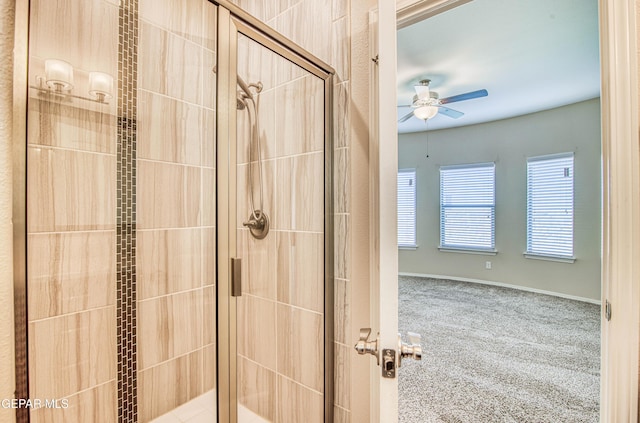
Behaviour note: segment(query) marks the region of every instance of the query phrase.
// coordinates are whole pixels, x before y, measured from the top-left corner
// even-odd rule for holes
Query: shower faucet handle
[[[243,222],[243,226],[249,228],[250,232],[254,238],[258,239],[262,239],[266,237],[269,231],[269,219],[266,213],[260,210],[255,210],[249,217],[248,221]]]
[[[250,219],[250,220],[243,222],[243,226],[247,227],[251,229],[259,229],[263,227],[264,226],[264,222],[262,222],[253,218]]]

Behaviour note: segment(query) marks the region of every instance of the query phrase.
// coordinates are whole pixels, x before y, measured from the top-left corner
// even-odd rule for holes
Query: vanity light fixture
[[[74,80],[73,79],[73,66],[66,61],[54,59],[49,59],[45,61],[45,75],[46,85],[53,90],[57,92],[70,91],[73,87]]]
[[[35,77],[39,85],[30,87],[46,94],[52,94],[57,96],[77,98],[104,104],[108,104],[107,99],[112,98],[114,81],[112,76],[107,73],[95,71],[89,72],[89,95],[92,97],[86,97],[70,94],[74,87],[74,73],[73,66],[69,63],[65,61],[56,59],[46,59],[44,63],[45,71],[45,75]]]
[[[113,90],[113,77],[109,74],[102,72],[93,71],[89,73],[89,94],[96,97],[98,102],[104,103],[106,99],[111,98]]]

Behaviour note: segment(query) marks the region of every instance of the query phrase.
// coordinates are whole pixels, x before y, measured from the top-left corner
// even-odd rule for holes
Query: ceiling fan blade
[[[399,105],[396,107],[413,107],[413,105],[409,104],[407,105]]]
[[[406,121],[413,116],[413,111],[411,111],[411,112],[404,116],[397,121],[400,123],[402,123]]]
[[[456,110],[445,107],[440,106],[439,109],[439,114],[442,114],[451,118],[457,119],[463,116],[464,114],[465,113]]]
[[[486,89],[479,90],[470,92],[449,97],[440,99],[440,104],[445,104],[455,102],[468,100],[476,98],[488,96],[488,93]]]

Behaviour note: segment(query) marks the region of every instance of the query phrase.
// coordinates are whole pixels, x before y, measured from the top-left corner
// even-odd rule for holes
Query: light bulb
[[[427,120],[433,118],[438,112],[438,108],[434,106],[423,106],[414,110],[414,115],[418,118],[423,120]]]
[[[47,85],[51,88],[57,91],[70,91],[73,87],[73,69],[72,65],[65,61],[54,59],[47,59],[45,62],[45,77]]]
[[[109,74],[101,72],[94,71],[89,73],[89,91],[90,95],[97,97],[99,101],[103,101],[108,98],[112,98],[113,88],[113,77]]]

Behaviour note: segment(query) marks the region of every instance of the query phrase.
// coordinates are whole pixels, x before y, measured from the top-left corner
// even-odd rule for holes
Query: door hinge
[[[376,65],[379,64],[379,55],[376,55],[375,57],[371,59]]]

